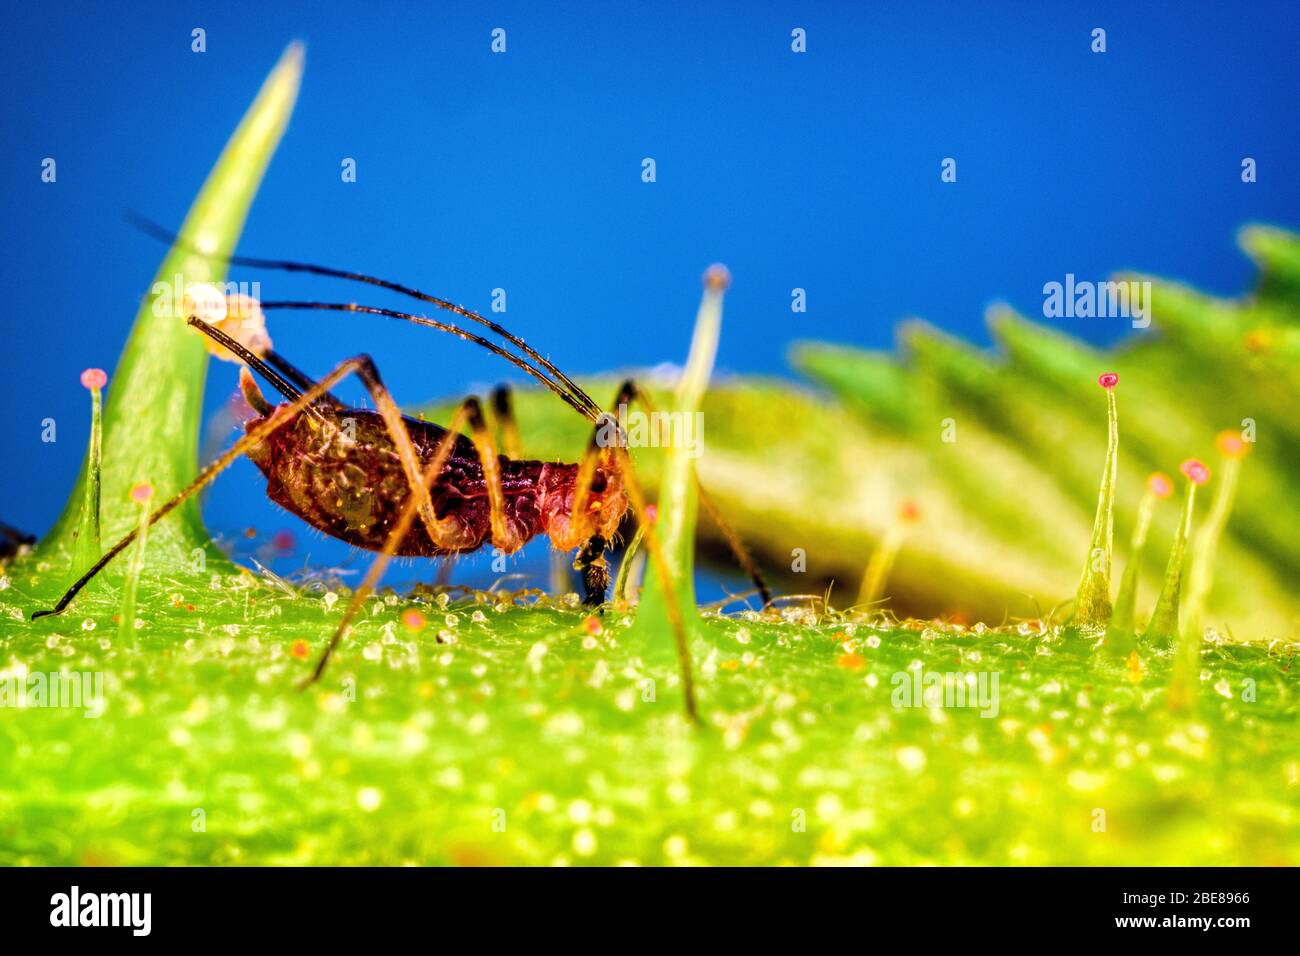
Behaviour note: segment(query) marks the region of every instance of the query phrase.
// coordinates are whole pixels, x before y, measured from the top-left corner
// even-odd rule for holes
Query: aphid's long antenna
[[[166,243],[183,246],[195,254],[233,265],[290,272],[299,272],[365,283],[392,291],[428,303],[485,326],[518,348],[554,376],[586,407],[593,421],[600,412],[599,407],[578,386],[553,364],[519,338],[497,323],[473,311],[403,284],[357,272],[301,262],[232,255],[220,256],[207,253],[181,242],[180,237],[161,226],[134,213],[127,213],[127,220],[146,233]]]
[[[265,362],[272,367],[299,388],[305,391],[316,384],[315,380],[303,372],[274,350],[267,350],[264,356]],[[341,406],[341,402],[331,394],[327,394],[320,399],[337,406]]]
[[[288,381],[255,354],[238,342],[215,327],[194,316],[189,316],[187,323],[216,341],[261,375],[287,399],[292,401],[301,397],[302,391],[295,385]]]
[[[561,384],[551,379],[523,358],[504,349],[487,339],[454,325],[425,317],[399,311],[350,303],[335,303],[308,301],[264,301],[260,303],[263,310],[283,309],[352,312],[388,317],[443,331],[479,345],[507,360],[544,384],[574,409],[594,423],[600,415],[600,409],[581,391],[574,393]]]

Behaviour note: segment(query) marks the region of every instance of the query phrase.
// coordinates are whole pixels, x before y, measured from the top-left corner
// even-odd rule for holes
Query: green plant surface
[[[1004,353],[989,356],[914,324],[907,333],[907,361],[830,346],[805,346],[796,362],[835,398],[776,380],[727,380],[704,390],[716,342],[718,315],[699,325],[684,387],[678,380],[646,383],[657,407],[705,412],[705,453],[694,465],[724,513],[778,573],[805,551],[807,571],[784,576],[785,592],[840,581],[829,604],[844,609],[871,550],[914,499],[925,517],[910,533],[890,577],[889,606],[1003,622],[1002,627],[894,619],[878,610],[827,610],[823,601],[791,600],[788,607],[728,614],[695,608],[687,633],[697,682],[701,726],[685,718],[673,636],[662,622],[662,595],[642,598],[655,623],[611,607],[599,618],[578,607],[577,596],[424,588],[368,598],[321,683],[298,690],[351,595],[343,582],[320,576],[290,582],[236,568],[211,550],[196,508],[166,518],[149,534],[134,612],[120,621],[120,564],[62,615],[30,621],[68,582],[83,479],[45,542],[0,569],[0,864],[1294,864],[1300,860],[1300,688],[1293,667],[1291,571],[1299,522],[1288,501],[1271,508],[1250,496],[1286,492],[1300,441],[1286,396],[1297,384],[1295,237],[1257,229],[1243,241],[1265,268],[1258,294],[1242,304],[1161,285],[1156,310],[1163,336],[1099,356],[1002,312],[996,325]],[[1229,617],[1232,639],[1189,644],[1194,700],[1170,707],[1173,651],[1143,647],[1119,660],[1046,623],[1044,602],[1069,594],[1090,535],[1094,483],[1107,444],[1094,360],[1122,373],[1116,529],[1124,540],[1145,472],[1171,455],[1208,457],[1217,430],[1247,412],[1269,438],[1243,466],[1238,508],[1224,529],[1206,617]],[[110,384],[103,426],[105,544],[138,519],[126,489],[147,479],[163,498],[193,475],[205,356],[178,315],[145,305]],[[286,119],[301,73],[301,51],[291,47],[211,174],[181,234],[217,255],[230,249]],[[678,583],[689,596],[694,518],[689,467],[645,448],[634,450],[647,489],[669,476],[659,504]],[[548,395],[526,391],[517,398],[527,451],[577,461],[592,426]],[[909,675],[942,675],[945,688],[998,678],[986,708],[899,699]],[[52,674],[102,679],[103,697],[77,707],[16,695]],[[211,260],[173,250],[159,280],[220,281]],[[937,441],[944,417],[956,417],[960,438]],[[1157,516],[1153,540],[1167,534],[1174,516]],[[592,395],[612,394],[615,379],[590,383]],[[189,554],[205,548],[210,565],[200,571]]]
[[[598,863],[1295,864],[1300,861],[1300,695],[1289,645],[1267,649],[1210,643],[1201,655],[1200,708],[1188,718],[1171,714],[1164,700],[1169,654],[1109,665],[1085,646],[1037,628],[872,627],[801,611],[724,618],[708,614],[692,637],[703,725],[695,729],[682,716],[671,640],[636,638],[625,615],[608,613],[598,634],[573,598],[519,605],[508,595],[374,597],[319,687],[297,691],[348,593],[325,583],[293,597],[268,582],[237,574],[197,584],[141,583],[142,621],[134,642],[119,642],[111,601],[84,601],[65,617],[21,624],[37,583],[9,575],[0,597],[0,665],[4,678],[59,670],[103,672],[106,707],[97,719],[73,709],[0,707],[0,864],[508,864]],[[919,666],[926,673],[999,673],[997,716],[963,708],[894,707],[895,675]],[[418,634],[402,623],[413,608],[429,622]]]

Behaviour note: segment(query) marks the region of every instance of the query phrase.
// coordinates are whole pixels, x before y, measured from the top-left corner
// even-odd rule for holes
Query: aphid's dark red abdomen
[[[249,457],[267,477],[269,498],[323,532],[368,550],[381,551],[392,526],[397,522],[410,492],[398,455],[378,412],[316,405],[317,416],[303,413],[271,434],[267,442],[249,451]],[[455,520],[453,546],[436,546],[418,519],[396,551],[406,556],[434,556],[475,550],[491,537],[487,488],[473,442],[461,435],[429,494],[437,517]],[[562,508],[576,476],[576,465],[512,460],[501,456],[500,461],[507,518],[523,542],[545,531],[557,508]],[[405,418],[406,426],[423,464],[428,466],[447,431],[436,424]]]

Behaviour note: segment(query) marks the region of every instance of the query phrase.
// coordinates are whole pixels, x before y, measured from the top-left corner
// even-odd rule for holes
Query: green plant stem
[[[1117,412],[1114,387],[1106,389],[1108,408],[1108,437],[1106,457],[1092,535],[1077,594],[1072,623],[1084,627],[1106,626],[1111,616],[1110,587],[1110,572],[1113,542],[1114,485],[1117,467],[1118,437]]]
[[[626,606],[626,592],[632,566],[640,548],[644,534],[644,528],[638,525],[624,553],[616,579],[614,590],[614,601],[616,606]]]
[[[905,537],[905,532],[901,523],[897,523],[886,533],[877,549],[872,553],[863,577],[856,604],[860,607],[869,607],[883,598],[885,586]]]
[[[1144,635],[1146,641],[1163,645],[1170,644],[1177,638],[1182,575],[1185,561],[1186,544],[1191,530],[1196,490],[1196,483],[1188,481],[1183,511],[1176,531],[1161,590]]]
[[[90,436],[84,467],[86,474],[82,483],[83,491],[82,501],[75,539],[73,570],[69,581],[75,581],[91,568],[102,552],[100,529],[101,489],[102,405],[102,391],[98,388],[91,388],[92,411]]]
[[[1199,644],[1205,607],[1213,583],[1215,559],[1219,543],[1233,509],[1241,466],[1240,458],[1229,457],[1224,460],[1220,479],[1210,511],[1193,544],[1188,573],[1188,589],[1183,611],[1181,641]]]
[[[1131,540],[1127,562],[1121,580],[1111,619],[1107,627],[1105,647],[1113,656],[1126,657],[1136,647],[1135,618],[1138,580],[1145,553],[1147,539],[1157,497],[1148,489],[1140,502],[1136,524]]]
[[[675,604],[687,636],[694,632],[698,619],[694,583],[694,535],[697,506],[694,459],[684,443],[673,443],[664,451],[662,477],[653,534],[664,568],[648,568],[638,607],[635,632],[647,641],[673,632],[671,604]],[[705,288],[697,315],[689,356],[673,400],[672,414],[692,417],[697,412],[713,368],[721,325],[724,284],[706,281]],[[672,587],[672,597],[666,594],[665,587]],[[679,658],[687,650],[679,646]]]
[[[119,640],[123,642],[133,641],[135,637],[136,603],[140,575],[144,566],[150,525],[149,520],[152,500],[152,496],[139,503],[138,512],[137,537],[133,545],[124,582],[119,612]]]

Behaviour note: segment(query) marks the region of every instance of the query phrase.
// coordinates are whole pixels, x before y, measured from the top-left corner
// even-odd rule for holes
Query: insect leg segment
[[[513,459],[520,459],[523,455],[519,428],[513,412],[511,391],[508,385],[502,384],[494,388],[491,394],[491,402],[500,433],[503,450],[506,456]]]
[[[620,474],[624,490],[634,510],[650,560],[659,578],[676,647],[687,715],[692,721],[699,722],[694,689],[693,668],[684,618],[671,573],[647,508],[647,501],[640,487],[625,436],[613,416],[606,414],[598,421],[580,465],[574,488],[571,522],[586,535],[591,531],[591,520],[586,505],[598,463],[603,463]],[[602,537],[591,533],[574,567],[583,572],[588,604],[603,603],[609,574],[604,566],[603,552],[607,542]],[[636,384],[629,379],[620,386],[612,407],[616,409],[630,402],[637,392]],[[593,601],[595,588],[599,589],[599,601]]]
[[[626,447],[617,445],[614,453],[618,461],[625,490],[636,514],[651,563],[658,575],[669,621],[674,637],[683,689],[685,710],[690,720],[699,723],[693,680],[693,667],[685,621],[669,567],[660,544],[654,524],[647,510],[647,502],[636,477],[634,465]]]
[[[461,427],[470,416],[470,406],[477,407],[477,401],[471,397],[465,401],[449,422],[446,433],[439,443],[429,464],[419,477],[420,491],[409,496],[396,522],[388,534],[383,549],[372,563],[365,577],[354,593],[335,631],[310,676],[301,686],[305,687],[320,680],[331,656],[367,598],[374,590],[400,544],[410,531],[423,501],[428,501],[428,489],[438,477],[454,448]]]
[[[506,505],[501,476],[500,460],[492,434],[485,421],[481,407],[477,399],[469,398],[464,405],[473,443],[477,451],[488,494],[492,545],[507,554],[515,553],[523,544],[523,538],[510,526],[506,516]]]

